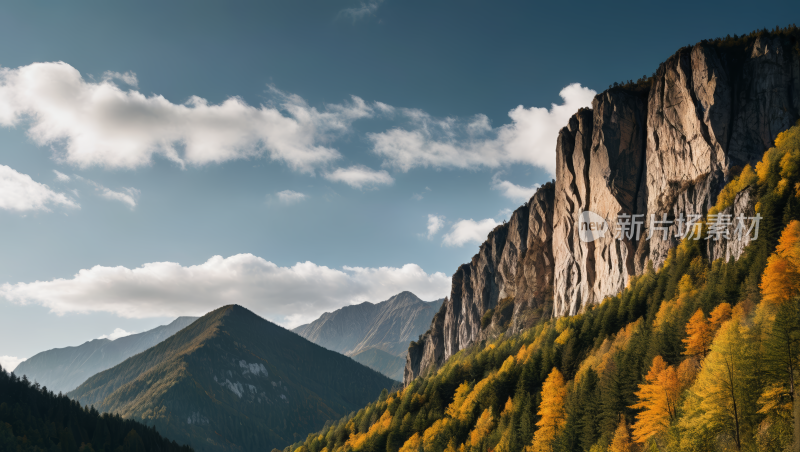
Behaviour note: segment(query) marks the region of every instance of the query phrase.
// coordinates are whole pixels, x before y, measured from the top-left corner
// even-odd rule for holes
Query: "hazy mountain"
[[[364,357],[356,358],[359,353],[368,349],[377,349],[398,357],[404,357],[411,341],[415,340],[428,329],[433,317],[439,309],[443,300],[428,302],[422,301],[412,293],[407,291],[396,295],[385,301],[375,304],[368,302],[344,307],[331,313],[326,313],[312,323],[297,327],[293,331],[310,340],[324,347],[352,357],[394,379],[397,374],[402,375],[403,362],[398,361],[392,366],[380,369],[373,367]],[[370,354],[369,362],[378,354]],[[386,357],[381,363],[388,362]]]
[[[128,358],[161,342],[195,321],[197,317],[180,317],[168,325],[158,327],[145,332],[131,335],[114,340],[98,339],[87,342],[79,346],[52,349],[38,354],[19,364],[13,372],[17,375],[23,375],[56,393],[61,392],[65,393],[77,387],[92,375],[115,366]]]
[[[351,356],[352,359],[399,382],[403,380],[403,372],[406,360],[402,357],[393,355],[377,348],[369,348],[360,351]]]
[[[199,451],[268,451],[275,447],[282,447],[305,437],[306,432],[321,428],[326,421],[348,414],[377,397],[384,388],[390,388],[396,382],[342,355],[325,349],[238,306],[226,306],[204,316],[172,337],[110,369],[93,376],[69,395],[85,405],[93,405],[98,409],[154,425],[161,433],[180,442],[187,442]]]

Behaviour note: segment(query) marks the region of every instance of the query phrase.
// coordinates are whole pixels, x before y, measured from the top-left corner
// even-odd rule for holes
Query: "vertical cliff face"
[[[553,183],[547,183],[537,191],[530,201],[513,212],[508,222],[495,228],[469,263],[460,266],[452,278],[451,292],[434,318],[430,329],[409,347],[404,375],[406,382],[440,364],[457,352],[473,343],[503,331],[518,331],[530,325],[541,316],[552,299],[553,269],[552,234],[555,190]],[[488,312],[491,317],[483,319]]]
[[[461,265],[453,277],[452,289],[430,329],[409,352],[405,375],[406,384],[472,343],[497,334],[517,332],[541,315],[574,315],[590,304],[621,291],[630,276],[641,273],[649,259],[658,269],[680,239],[678,219],[707,213],[725,183],[745,165],[757,162],[779,133],[792,126],[800,114],[800,54],[796,37],[764,34],[741,43],[703,43],[680,50],[659,67],[648,87],[616,87],[597,95],[590,109],[579,110],[559,133],[556,145],[556,181],[541,188],[528,203],[514,212],[510,221],[492,231],[470,264]],[[580,213],[588,210],[607,220],[611,232],[590,242],[581,241],[577,223]],[[708,255],[711,259],[739,257],[746,242],[709,243]],[[641,233],[615,237],[620,215],[629,215],[642,222]],[[741,193],[727,213],[752,215],[749,191]],[[649,236],[651,214],[657,220],[673,221],[665,237],[660,230]]]

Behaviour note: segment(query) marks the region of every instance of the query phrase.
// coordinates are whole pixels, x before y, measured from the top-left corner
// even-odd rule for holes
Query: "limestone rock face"
[[[766,33],[742,45],[717,45],[705,42],[681,49],[658,68],[649,87],[614,87],[596,96],[590,109],[579,110],[560,132],[556,144],[556,180],[539,190],[530,201],[516,211],[508,223],[494,229],[470,263],[461,266],[454,275],[451,293],[434,319],[432,329],[415,344],[419,351],[417,359],[409,352],[405,376],[406,384],[472,343],[497,335],[518,332],[543,315],[574,315],[589,305],[621,291],[631,276],[642,273],[649,261],[658,269],[685,232],[680,221],[706,214],[729,178],[745,165],[756,163],[778,134],[792,126],[800,115],[800,55],[789,37]],[[589,242],[581,241],[579,217],[586,210],[606,220],[610,232]],[[749,241],[708,241],[710,258],[738,258]],[[754,216],[749,190],[739,194],[729,213]],[[641,223],[639,235],[634,228],[619,236],[625,219],[630,223]]]

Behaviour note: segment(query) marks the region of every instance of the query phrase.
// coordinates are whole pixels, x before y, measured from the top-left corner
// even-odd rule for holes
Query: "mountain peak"
[[[374,399],[385,388],[391,388],[394,382],[346,357],[318,346],[238,305],[227,305],[210,312],[167,340],[89,379],[69,395],[85,405],[93,405],[99,410],[147,421],[172,438],[189,442],[205,450],[270,450],[275,447],[283,447],[301,438],[296,434],[320,428],[326,420],[342,416]],[[241,427],[258,433],[252,445],[236,444],[242,437],[237,433]]]

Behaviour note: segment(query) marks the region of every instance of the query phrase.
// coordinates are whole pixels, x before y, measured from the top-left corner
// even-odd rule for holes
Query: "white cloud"
[[[98,339],[108,339],[112,341],[113,341],[119,338],[128,336],[135,333],[125,331],[124,329],[119,328],[115,328],[115,329],[111,334],[105,335],[100,336]]]
[[[135,188],[129,187],[123,187],[121,191],[114,191],[92,180],[86,179],[75,174],[75,178],[83,181],[94,187],[97,192],[104,198],[114,201],[118,201],[128,205],[133,210],[141,193],[141,191]]]
[[[390,174],[384,170],[376,171],[362,165],[356,165],[346,168],[338,168],[332,172],[325,174],[325,178],[331,181],[338,182],[342,182],[355,188],[374,187],[380,185],[391,185],[394,181]]]
[[[339,17],[346,17],[352,19],[354,23],[359,20],[375,14],[382,0],[374,0],[367,2],[362,2],[359,6],[344,9],[339,12]]]
[[[297,203],[306,199],[308,195],[290,190],[284,190],[276,194],[277,199],[282,203],[287,204],[287,205]]]
[[[56,176],[56,179],[60,182],[68,182],[72,179],[67,175],[62,173],[56,170],[53,170]]]
[[[390,116],[394,115],[395,111],[396,111],[395,107],[392,106],[376,100],[375,104],[375,108],[380,112],[386,115]]]
[[[513,201],[523,203],[528,201],[541,186],[538,184],[533,184],[532,186],[528,187],[517,185],[509,181],[501,180],[499,178],[499,173],[493,177],[492,184],[493,182],[492,189],[499,190],[501,191],[503,196]]]
[[[0,165],[0,209],[22,212],[39,210],[48,211],[50,205],[61,205],[72,208],[79,208],[78,204],[64,194],[53,191],[47,185],[36,182],[28,175],[20,173],[6,165]]]
[[[23,358],[19,358],[12,356],[2,355],[0,358],[0,365],[5,371],[10,372],[14,370],[21,362],[26,360]]]
[[[420,110],[405,109],[404,113],[411,123],[409,129],[394,128],[384,132],[367,134],[373,145],[373,152],[385,158],[384,164],[405,171],[418,167],[451,168],[471,169],[485,167],[494,168],[509,164],[522,163],[542,168],[555,174],[555,150],[558,131],[566,125],[570,117],[580,108],[590,106],[596,92],[576,83],[566,87],[559,93],[564,102],[559,105],[553,104],[550,109],[533,107],[527,109],[520,105],[508,113],[512,123],[492,129],[486,116],[478,115],[468,122],[458,121],[451,118],[435,119]]]
[[[134,88],[138,87],[138,78],[134,72],[130,71],[123,73],[110,71],[106,71],[103,75],[103,81],[109,81],[118,80]]]
[[[357,96],[343,104],[328,105],[322,110],[308,106],[302,98],[269,87],[279,106],[250,106],[239,97],[231,97],[218,105],[193,95],[185,104],[175,104],[160,95],[147,96],[133,89],[125,91],[112,82],[114,78],[135,81],[128,73],[98,82],[86,81],[72,65],[61,63],[37,63],[13,69],[0,68],[0,125],[11,127],[21,124],[28,128],[28,134],[37,144],[53,146],[59,160],[81,167],[134,168],[149,165],[157,155],[182,165],[202,165],[263,156],[286,163],[293,170],[308,173],[339,158],[341,153],[325,144],[348,129],[354,120],[373,115],[373,109]]]
[[[442,243],[447,246],[461,246],[470,242],[481,243],[485,241],[489,233],[499,224],[492,219],[485,219],[477,222],[471,219],[467,220],[460,220],[452,226],[450,231],[445,235]]]
[[[265,317],[289,327],[313,320],[323,313],[346,305],[366,301],[382,301],[404,290],[411,291],[423,299],[433,300],[445,296],[450,290],[450,279],[442,272],[428,274],[416,264],[407,264],[400,268],[390,267],[371,268],[345,267],[341,270],[318,265],[311,262],[298,263],[290,267],[282,267],[251,254],[242,254],[224,258],[216,255],[203,264],[185,267],[173,262],[154,262],[135,268],[97,266],[79,271],[73,278],[12,284],[7,283],[0,286],[0,295],[13,303],[42,305],[59,314],[69,313],[109,312],[127,318],[173,317],[189,315],[202,315],[225,304],[241,304]]]
[[[444,227],[445,223],[445,216],[440,216],[429,214],[428,217],[427,229],[428,233],[428,239],[432,239],[435,234]]]

